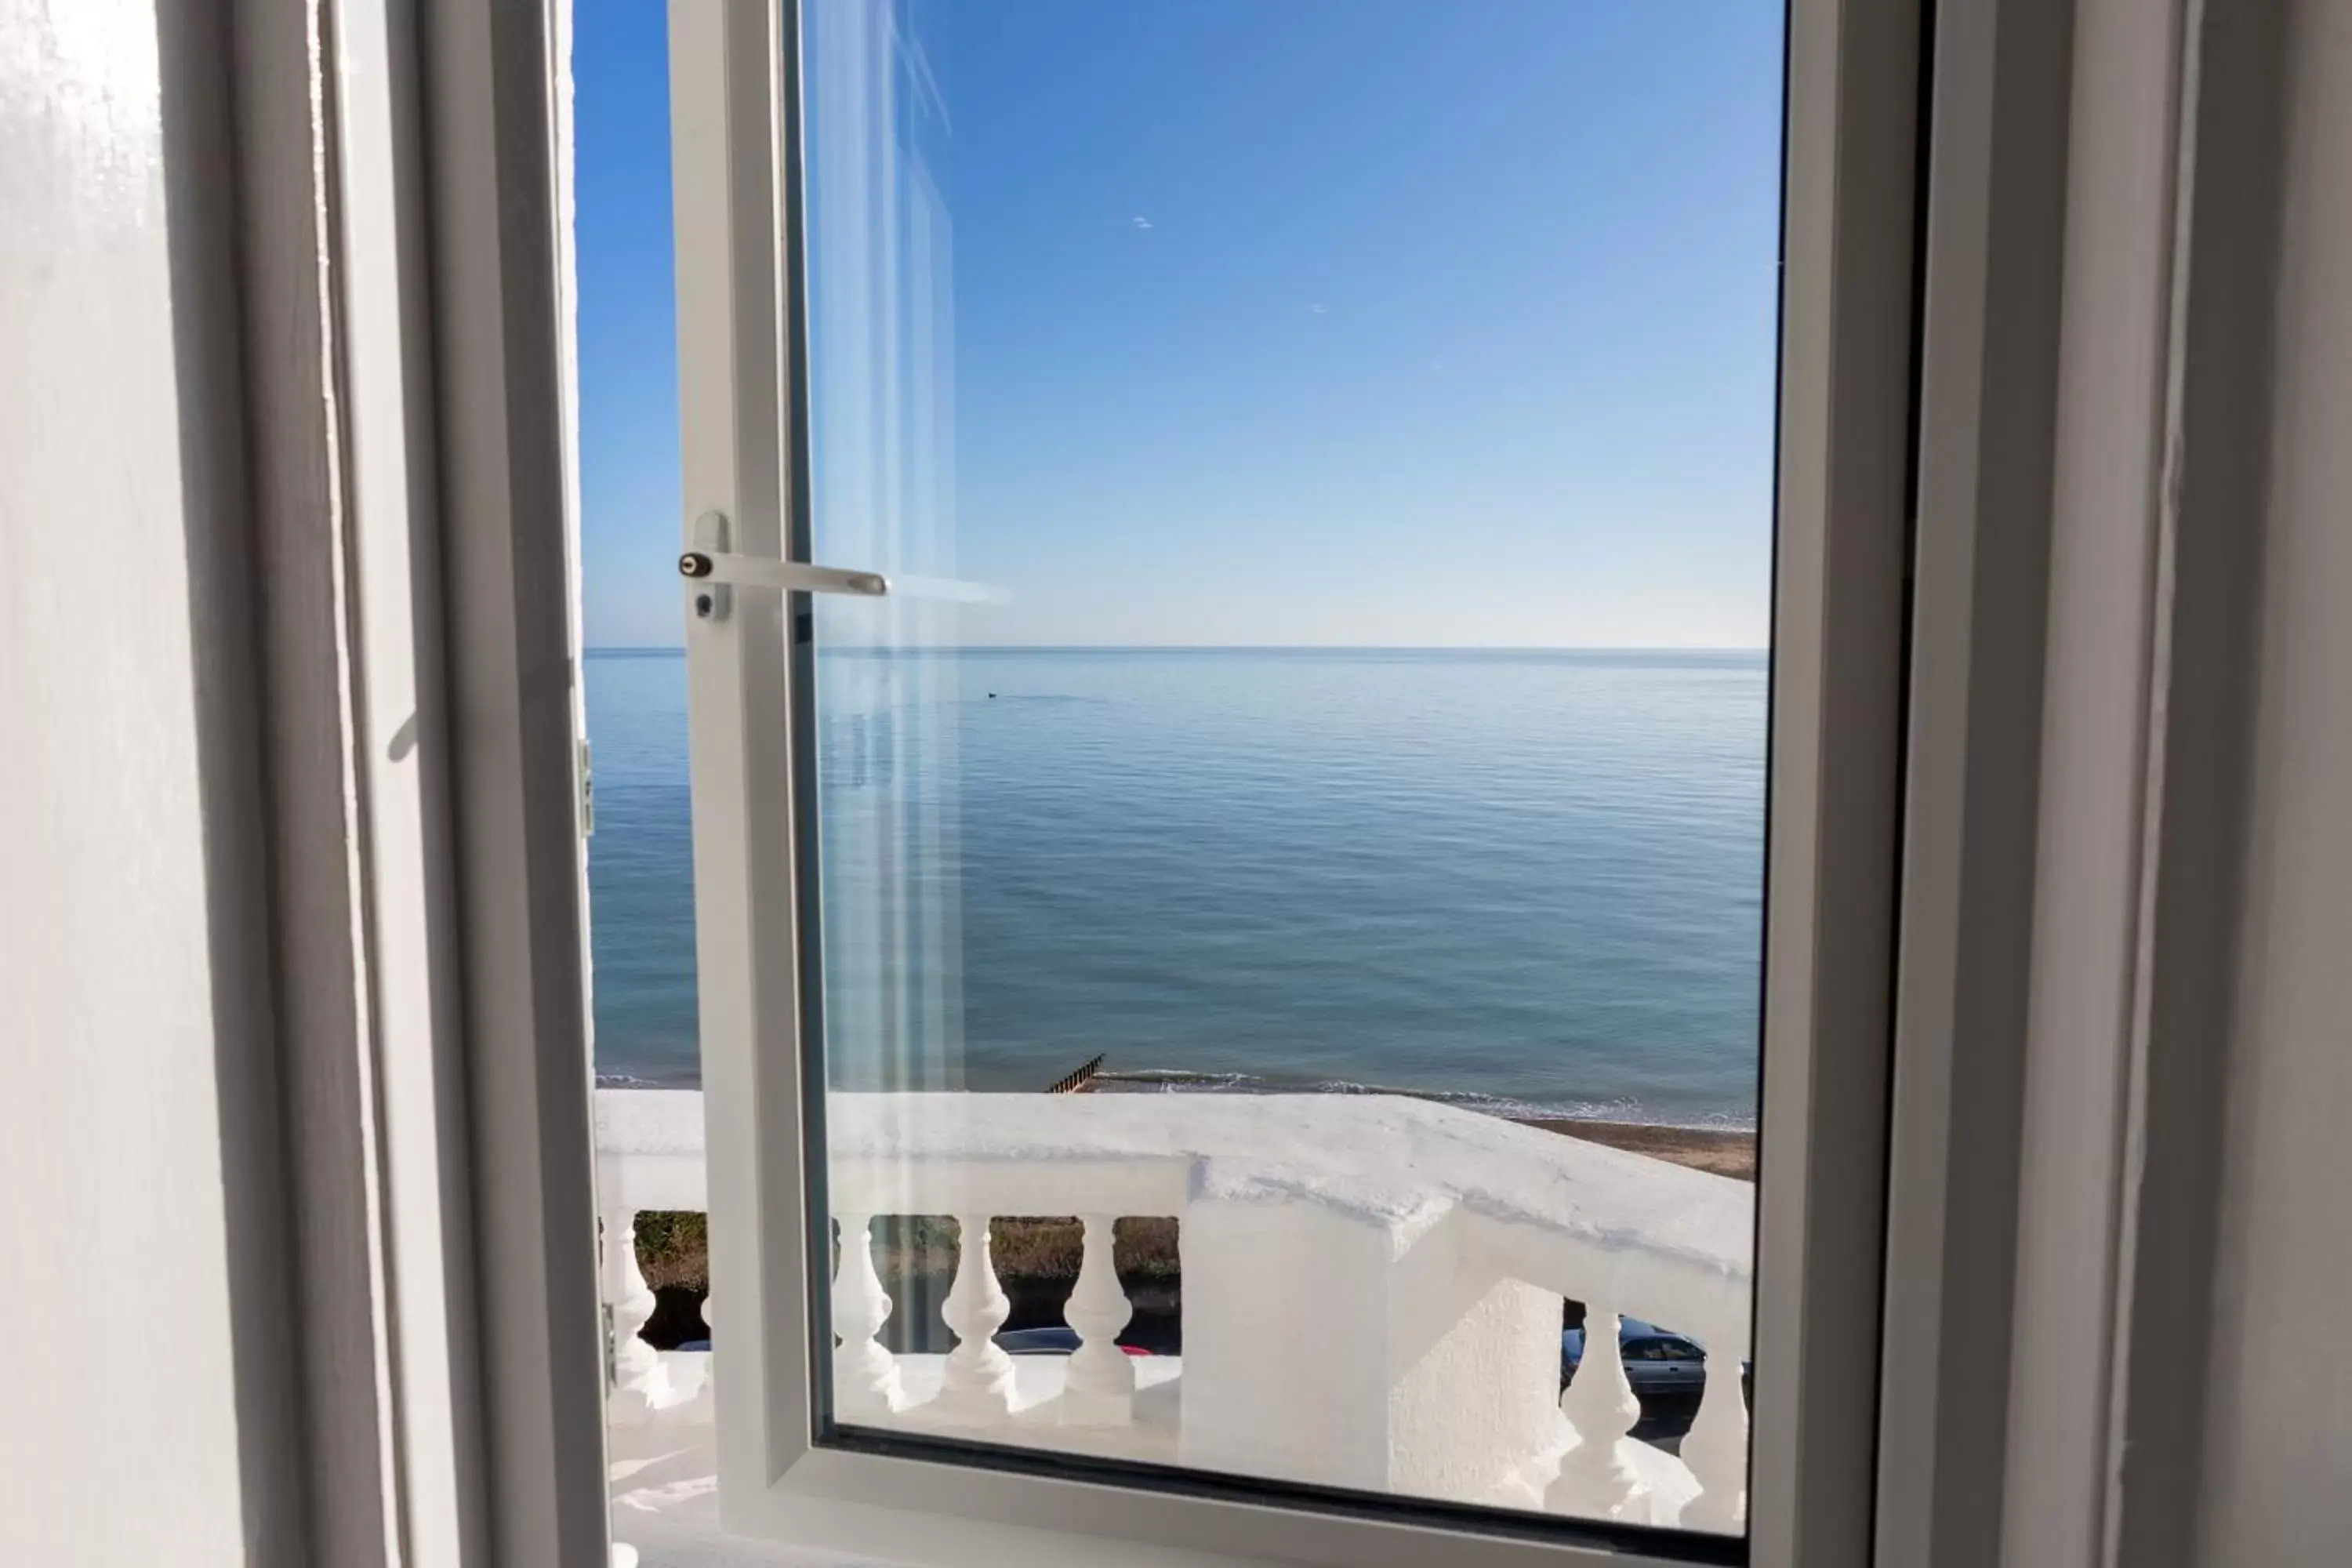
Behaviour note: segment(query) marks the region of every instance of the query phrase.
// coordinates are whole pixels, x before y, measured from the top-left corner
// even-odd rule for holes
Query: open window
[[[1891,980],[1917,19],[1856,19],[1822,0],[1676,11],[1633,5],[997,6],[677,0],[669,32],[684,487],[679,566],[689,710],[699,1092],[602,1091],[605,1235],[654,1210],[709,1212],[710,1356],[689,1376],[625,1342],[615,1412],[711,1418],[726,1531],[885,1550],[878,1530],[1075,1531],[1328,1563],[1496,1561],[1811,1562],[1868,1529]],[[633,1290],[608,1247],[608,1296]]]

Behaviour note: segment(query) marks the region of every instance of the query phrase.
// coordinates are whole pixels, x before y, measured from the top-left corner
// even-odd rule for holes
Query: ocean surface
[[[828,1062],[836,1085],[921,1081],[984,1089],[1040,1089],[1099,1053],[1115,1088],[1223,1091],[1307,1088],[1407,1090],[1515,1115],[1601,1116],[1676,1123],[1753,1126],[1758,1091],[1767,673],[1762,654],[1514,651],[1053,649],[824,655],[820,721]],[[597,1069],[610,1079],[688,1085],[698,1079],[684,659],[676,654],[591,652],[584,682],[598,802],[590,854]]]

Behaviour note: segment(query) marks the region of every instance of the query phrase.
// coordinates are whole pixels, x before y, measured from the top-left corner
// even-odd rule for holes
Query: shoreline
[[[1753,1130],[1684,1126],[1576,1119],[1541,1119],[1521,1124],[1753,1184],[1756,1178],[1757,1134]]]
[[[1673,1134],[1658,1147],[1679,1147],[1685,1136],[1692,1149],[1744,1142],[1753,1148],[1757,1130],[1728,1124],[1721,1119],[1695,1121],[1631,1120],[1624,1112],[1639,1115],[1638,1105],[1622,1100],[1591,1103],[1590,1109],[1559,1110],[1524,1100],[1353,1081],[1276,1080],[1248,1075],[1172,1069],[1126,1069],[1099,1068],[1099,1056],[1042,1092],[1092,1095],[1141,1094],[1285,1096],[1341,1093],[1357,1096],[1385,1096],[1423,1101],[1551,1131],[1652,1152],[1648,1144],[1616,1144],[1616,1138],[1645,1139],[1654,1134]],[[702,1092],[698,1074],[690,1065],[669,1073],[648,1068],[635,1071],[598,1069],[593,1079],[595,1089]],[[1032,1085],[943,1091],[991,1095],[1041,1092]]]

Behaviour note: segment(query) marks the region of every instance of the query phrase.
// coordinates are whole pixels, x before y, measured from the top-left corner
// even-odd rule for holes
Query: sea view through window
[[[793,825],[797,947],[769,908],[752,964],[793,975],[811,1086],[822,1442],[939,1440],[1568,1520],[1738,1537],[1743,1531],[1762,977],[1780,225],[1780,7],[1537,0],[1198,5],[816,0],[785,10],[799,89],[785,194],[784,557],[887,578],[887,592],[787,592],[768,647],[740,652],[757,566],[690,500],[681,615],[674,342],[659,28],[611,0],[581,6],[581,310],[586,708],[597,816],[589,858],[599,1110],[621,1152],[700,1147],[709,801]],[[711,1347],[706,1229],[685,1207],[627,1221],[652,1289],[638,1342],[677,1354]],[[791,672],[751,724],[791,738],[797,772],[706,771],[714,662],[758,657]],[[642,1355],[644,1406],[688,1403]]]

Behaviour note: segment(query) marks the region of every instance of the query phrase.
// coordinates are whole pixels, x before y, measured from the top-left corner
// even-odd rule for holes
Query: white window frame
[[[1773,831],[1775,1016],[1768,1062],[1753,1561],[1901,1568],[2167,1568],[2196,1558],[2203,1404],[2236,978],[2237,834],[2247,824],[2272,348],[2283,217],[2278,8],[2170,0],[1940,0],[1915,409],[1909,405],[1916,10],[1874,0],[1793,3]],[[109,57],[135,105],[159,79],[164,204],[97,188],[122,256],[171,252],[170,316],[133,300],[89,340],[104,366],[181,378],[177,453],[125,446],[131,489],[177,470],[106,572],[26,521],[10,570],[54,600],[192,617],[188,661],[140,669],[140,690],[78,667],[88,719],[193,717],[218,1098],[82,1097],[34,1074],[16,1110],[99,1136],[135,1109],[158,1182],[189,1137],[218,1141],[229,1321],[182,1321],[173,1353],[236,1399],[242,1540],[255,1562],[590,1563],[606,1545],[582,952],[562,274],[562,1],[334,0],[294,5],[158,5],[155,53]],[[899,1559],[1041,1563],[1248,1558],[1578,1562],[1593,1553],[902,1462],[794,1521]],[[730,136],[780,30],[753,0],[675,0],[710,17],[702,47],[745,42],[743,96],[685,117],[730,163],[696,214],[730,244],[773,193]],[[1885,972],[1894,705],[1906,731],[1899,972],[1891,1128],[1872,1110],[1886,1080],[1886,1022],[1856,974]],[[82,1469],[118,1456],[55,1445],[32,1458],[31,1527],[89,1547]],[[152,1206],[118,1182],[61,1240],[119,1271]],[[1885,525],[1913,488],[1888,429],[1918,430],[1913,637],[1900,638],[1906,570]],[[752,1290],[773,1264],[781,1311],[805,1288],[792,1248],[728,1250],[721,1293]],[[55,479],[54,426],[0,417],[19,490]],[[215,1250],[200,1236],[99,1283],[117,1295]],[[775,266],[772,235],[709,260],[722,289]],[[1130,1517],[1197,1523],[1188,1552],[1139,1546]],[[184,1535],[233,1512],[185,1489],[163,1506]],[[802,1407],[730,1395],[733,1342],[721,1414],[737,1424]],[[2021,621],[2049,627],[2043,668],[2000,646]],[[154,147],[136,113],[92,145]],[[750,1499],[789,1503],[776,1471],[751,1465]],[[2032,952],[2002,937],[2032,892]],[[46,59],[30,80],[79,82],[74,60]],[[1875,1358],[1881,1237],[1890,1336]],[[737,1139],[736,1170],[789,1154]],[[706,479],[735,494],[733,446]],[[36,878],[11,913],[60,895]]]
[[[1789,21],[1786,217],[1763,1115],[1750,1561],[1778,1568],[1866,1562],[1874,1503],[1885,1153],[1900,790],[1920,29],[1915,7],[1793,0]],[[1098,1562],[1102,1542],[1335,1564],[1492,1564],[1741,1560],[1717,1538],[1633,1531],[1387,1500],[1324,1500],[1216,1477],[1118,1485],[1045,1473],[1055,1463],[974,1450],[971,1464],[814,1446],[817,1350],[811,1305],[824,1294],[805,1183],[805,1100],[818,1066],[802,1047],[798,978],[776,958],[796,952],[793,825],[749,783],[792,778],[785,604],[740,594],[729,617],[685,620],[689,652],[699,972],[713,1284],[729,1323],[717,1411],[721,1520],[731,1532],[883,1554],[1022,1552],[1029,1562]],[[733,552],[780,558],[804,519],[801,344],[798,122],[794,0],[673,0],[671,57],[685,538],[707,511],[728,518]]]

